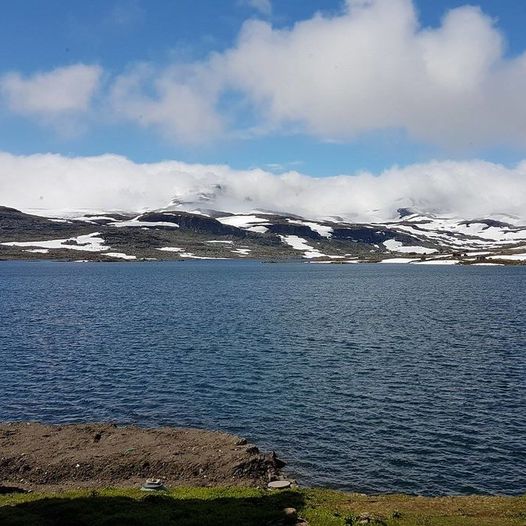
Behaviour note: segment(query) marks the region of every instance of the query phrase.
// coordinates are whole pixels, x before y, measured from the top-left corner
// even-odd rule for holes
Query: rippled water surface
[[[240,434],[285,458],[294,474],[305,484],[326,485],[364,492],[467,493],[521,493],[526,492],[526,267],[433,267],[429,266],[264,264],[245,262],[217,262],[85,264],[41,262],[2,262],[0,268],[0,420],[34,419],[51,422],[111,421],[216,428]]]

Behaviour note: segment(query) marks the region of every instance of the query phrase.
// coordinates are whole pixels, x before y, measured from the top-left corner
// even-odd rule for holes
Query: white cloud
[[[409,0],[347,0],[340,13],[329,15],[318,14],[289,28],[279,29],[262,20],[250,20],[244,24],[235,47],[211,55],[208,60],[184,67],[174,65],[163,72],[144,76],[140,92],[122,89],[136,73],[125,74],[117,80],[116,110],[128,118],[159,127],[176,140],[215,137],[227,121],[238,119],[238,126],[244,124],[248,108],[225,104],[224,95],[234,94],[235,100],[244,99],[262,129],[298,129],[324,140],[351,140],[358,135],[376,130],[401,129],[417,141],[454,147],[508,145],[526,146],[526,105],[522,102],[526,88],[526,53],[513,58],[506,58],[504,38],[492,20],[477,7],[463,6],[446,12],[440,26],[432,28],[421,27],[413,3]]]
[[[214,79],[205,80],[203,76],[209,77],[208,72],[197,66],[169,68],[160,72],[144,64],[134,68],[131,72],[118,77],[112,87],[110,97],[113,109],[119,116],[138,123],[142,126],[148,127],[153,126],[159,128],[166,137],[185,143],[199,143],[215,138],[223,131],[223,121],[214,108],[218,95],[217,84]]]
[[[213,200],[205,205],[212,208],[241,212],[257,209],[285,211],[313,218],[335,215],[358,221],[383,220],[393,217],[399,207],[414,207],[423,211],[445,213],[471,218],[500,213],[516,214],[526,220],[526,161],[513,168],[481,161],[451,162],[433,162],[388,170],[377,175],[366,173],[325,178],[313,178],[294,171],[278,175],[259,169],[241,171],[220,165],[197,165],[171,161],[148,164],[137,164],[121,156],[111,155],[71,158],[49,154],[21,156],[0,152],[0,204],[18,208],[77,209],[81,208],[138,210],[166,206],[175,196],[186,201],[195,199],[202,193],[214,194]]]
[[[0,80],[1,90],[11,111],[25,115],[51,116],[64,113],[81,112],[88,110],[91,99],[98,86],[102,72],[101,67],[80,64],[59,68],[43,73],[38,73],[26,78],[17,73],[10,73],[3,76]]]

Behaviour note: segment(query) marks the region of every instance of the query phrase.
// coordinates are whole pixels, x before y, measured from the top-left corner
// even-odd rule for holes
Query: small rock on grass
[[[291,483],[290,481],[282,480],[276,480],[268,483],[268,488],[271,489],[286,489],[291,487]]]
[[[284,514],[286,523],[291,523],[295,524],[296,523],[298,518],[298,514],[296,509],[291,507],[287,507],[289,508],[284,508],[283,512]]]

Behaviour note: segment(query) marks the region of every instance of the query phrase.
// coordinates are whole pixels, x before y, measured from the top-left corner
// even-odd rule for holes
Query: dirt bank
[[[69,489],[79,487],[136,486],[148,478],[161,478],[168,486],[185,485],[200,486],[223,485],[248,486],[266,485],[268,481],[278,477],[280,468],[283,464],[273,453],[261,454],[256,446],[247,444],[246,440],[229,434],[193,429],[171,428],[146,428],[105,424],[46,425],[37,423],[2,423],[0,427],[0,486],[15,486],[33,490],[52,489]]]

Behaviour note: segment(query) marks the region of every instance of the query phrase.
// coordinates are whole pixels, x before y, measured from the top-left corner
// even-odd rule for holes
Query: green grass
[[[526,497],[489,497],[479,496],[427,498],[402,495],[367,496],[315,489],[273,492],[251,488],[177,488],[162,494],[148,494],[132,489],[113,489],[41,494],[20,494],[0,495],[0,525],[5,526],[144,526],[176,525],[181,526],[255,526],[272,524],[283,517],[282,510],[286,507],[298,508],[300,516],[308,520],[310,526],[340,526],[356,524],[358,515],[366,513],[379,520],[373,524],[385,524],[389,526],[526,526]]]

